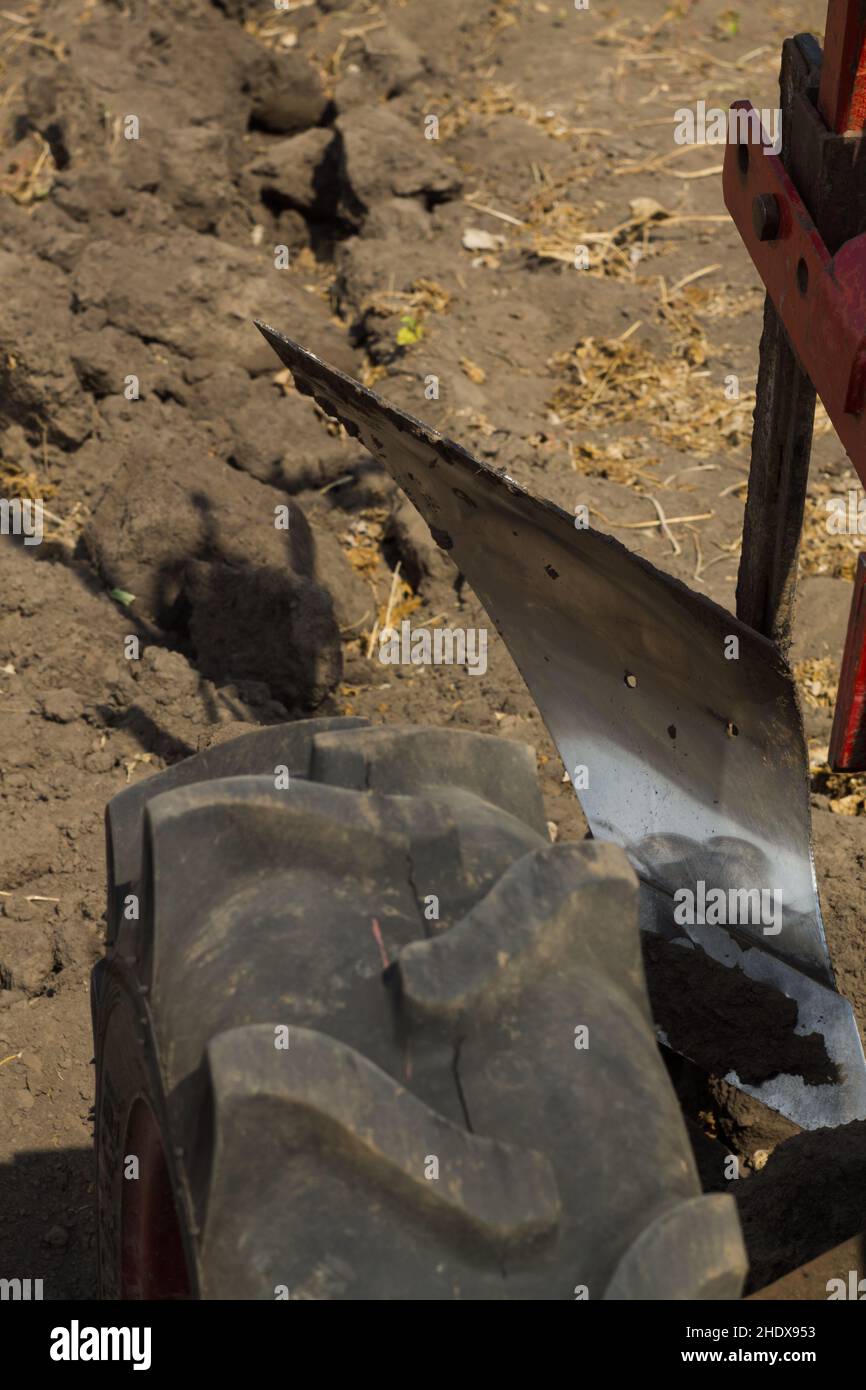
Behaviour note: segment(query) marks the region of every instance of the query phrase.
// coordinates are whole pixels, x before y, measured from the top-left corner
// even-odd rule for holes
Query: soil
[[[798,1016],[797,1003],[765,983],[748,978],[740,969],[727,969],[700,950],[646,934],[643,953],[654,1019],[673,1049],[688,1057],[709,1075],[719,1076],[734,1071],[744,1083],[757,1086],[782,1072],[801,1077],[808,1086],[838,1082],[838,1069],[828,1055],[822,1034],[799,1035],[794,1032]],[[760,1030],[744,1025],[744,1020],[761,1020]]]
[[[815,1131],[794,1136],[771,1155],[765,1167],[738,1188],[739,1210],[750,1260],[749,1291],[758,1289],[866,1228],[866,1123],[858,1122],[840,1128]]]
[[[821,0],[739,11],[705,0],[572,4],[508,0],[468,7],[460,0],[293,0],[286,10],[260,0],[31,0],[0,16],[0,283],[0,484],[4,496],[45,498],[45,538],[41,546],[0,539],[0,1100],[0,1270],[44,1279],[47,1298],[95,1295],[89,971],[104,932],[104,806],[114,793],[218,739],[310,712],[467,727],[534,745],[553,837],[580,838],[587,829],[561,763],[512,662],[492,628],[484,676],[453,667],[381,667],[370,637],[385,616],[485,627],[482,607],[383,471],[294,387],[252,324],[260,317],[568,510],[586,504],[596,525],[728,608],[733,606],[763,293],[722,202],[718,148],[676,146],[670,133],[677,108],[744,97],[774,107],[781,39],[823,23]],[[813,799],[817,870],[835,970],[863,1028],[866,970],[860,927],[866,905],[866,827],[862,790],[821,773],[855,560],[848,540],[827,541],[823,498],[850,485],[850,466],[830,429],[816,436],[795,651],[816,770]],[[746,1174],[792,1129],[721,1083],[673,1066],[699,1151],[742,1155]],[[784,1144],[765,1171],[740,1182],[750,1195],[773,1188],[772,1211],[810,1205]],[[792,1218],[758,1266],[769,1278],[815,1251]],[[747,1207],[751,1245],[774,1239],[756,1198]],[[844,1205],[827,1244],[859,1230],[861,1208]],[[843,1184],[858,1176],[863,1135],[852,1126]],[[740,403],[724,395],[732,375],[740,380]],[[663,533],[652,496],[672,523]]]

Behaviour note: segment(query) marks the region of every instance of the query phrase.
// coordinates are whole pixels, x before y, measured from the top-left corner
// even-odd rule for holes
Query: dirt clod
[[[734,1072],[747,1084],[758,1085],[782,1073],[800,1076],[809,1086],[837,1082],[839,1071],[827,1054],[823,1037],[818,1032],[802,1036],[794,1032],[798,1015],[797,1003],[768,985],[748,978],[740,969],[724,967],[698,948],[689,949],[647,932],[643,936],[645,964],[654,1016],[673,1050],[680,1051],[713,1076]]]
[[[866,1228],[866,1122],[860,1121],[834,1129],[819,1130],[794,1136],[778,1147],[754,1177],[729,1185],[737,1201],[750,1260],[749,1291],[761,1288]]]

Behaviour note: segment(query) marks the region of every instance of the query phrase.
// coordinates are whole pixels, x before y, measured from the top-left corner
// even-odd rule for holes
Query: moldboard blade
[[[704,1066],[707,1034],[744,1035],[761,1054],[721,1068],[727,1079],[808,1129],[866,1118],[866,1063],[851,1006],[836,991],[820,913],[811,847],[807,751],[791,671],[772,644],[732,615],[596,530],[577,527],[574,517],[525,489],[266,325],[257,325],[304,393],[309,395],[387,468],[471,585],[509,649],[569,770],[589,769],[580,801],[594,836],[622,845],[642,882],[641,928],[653,933],[647,964],[657,1026],[671,1046]],[[654,975],[676,975],[688,953],[691,975],[707,984],[698,1022],[677,1014],[671,1027]],[[773,915],[719,927],[699,905],[689,926],[680,925],[673,896],[687,890],[696,902],[774,903]],[[765,1037],[764,1014],[773,998],[783,1009]],[[728,977],[729,1011],[724,1025],[716,1020],[724,1006],[720,977]]]

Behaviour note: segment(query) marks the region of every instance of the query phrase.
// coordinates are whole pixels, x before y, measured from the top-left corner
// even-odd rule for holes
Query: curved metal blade
[[[668,936],[677,933],[673,896],[682,890],[779,894],[777,919],[741,923],[732,931],[703,926],[729,964],[761,956],[763,976],[792,998],[791,972],[803,972],[835,1017],[827,1053],[845,1072],[839,1085],[773,1084],[742,1086],[807,1128],[866,1116],[866,1066],[851,1008],[835,991],[816,887],[810,832],[808,763],[801,716],[789,668],[772,644],[726,611],[597,531],[577,528],[575,518],[523,488],[264,324],[257,324],[303,393],[311,395],[388,469],[466,577],[506,643],[569,770],[587,769],[579,798],[594,835],[623,846],[644,885],[641,926]],[[813,1022],[821,1009],[801,1007]]]

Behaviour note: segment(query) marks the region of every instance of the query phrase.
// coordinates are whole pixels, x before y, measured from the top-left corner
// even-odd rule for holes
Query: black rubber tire
[[[497,738],[442,729],[372,728],[357,720],[311,720],[259,731],[202,753],[117,796],[108,807],[109,945],[94,975],[100,1278],[103,1298],[360,1299],[737,1298],[747,1268],[734,1202],[727,1195],[702,1195],[681,1114],[657,1048],[644,985],[634,875],[618,848],[598,842],[550,845],[531,749]]]

